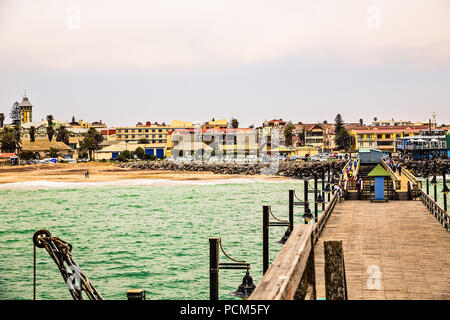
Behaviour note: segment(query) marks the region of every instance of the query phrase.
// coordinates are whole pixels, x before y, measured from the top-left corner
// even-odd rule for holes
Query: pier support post
[[[309,205],[308,200],[308,180],[304,180],[304,208],[306,213],[306,209]],[[305,224],[307,224],[307,222],[305,219]]]
[[[266,272],[269,266],[269,206],[263,206],[263,275]]]
[[[322,198],[324,201],[322,204],[322,213],[325,209],[325,191],[324,193],[325,185],[325,170],[323,170],[322,173]]]
[[[318,220],[318,205],[317,201],[318,189],[318,177],[316,171],[314,174],[314,212],[315,222],[319,221]]]
[[[447,212],[447,195],[444,191],[443,195],[444,211]],[[446,185],[446,171],[444,168],[442,173],[443,175],[443,189],[445,189]]]
[[[294,190],[289,190],[289,221],[291,233],[293,231],[294,225],[294,207],[293,202],[294,204]]]
[[[328,169],[328,182],[330,185],[331,187],[331,174],[330,170],[331,166],[329,164]],[[332,193],[330,191],[328,194],[328,202],[330,202],[331,196],[330,194]]]
[[[219,238],[209,238],[210,246],[210,300],[218,300],[219,292],[218,288],[219,266]]]
[[[33,243],[33,300],[36,300],[36,247]]]
[[[325,282],[326,300],[348,300],[346,281],[345,270],[344,256],[343,252],[342,241],[324,241],[324,245],[325,265],[324,269],[325,273]]]
[[[437,184],[435,184],[434,187],[434,200],[437,204]]]

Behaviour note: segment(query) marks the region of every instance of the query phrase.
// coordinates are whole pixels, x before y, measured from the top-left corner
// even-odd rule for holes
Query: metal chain
[[[47,236],[43,236],[39,238],[41,246],[46,249],[46,250],[58,267],[62,276],[68,287],[70,293],[74,300],[83,300],[83,295],[83,291],[90,300],[103,300],[103,298],[91,283],[88,278],[74,260],[71,251],[73,246],[57,237]],[[73,282],[79,280],[79,285],[74,286]]]

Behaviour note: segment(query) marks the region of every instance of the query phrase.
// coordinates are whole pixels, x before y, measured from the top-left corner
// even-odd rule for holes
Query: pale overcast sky
[[[0,111],[8,115],[13,102],[21,100],[25,88],[32,104],[34,120],[39,120],[49,114],[60,120],[81,119],[89,121],[103,120],[109,125],[134,125],[139,121],[156,121],[169,123],[173,120],[198,121],[236,117],[242,126],[259,125],[266,119],[281,118],[298,122],[332,121],[337,113],[341,113],[344,120],[356,122],[362,117],[366,123],[376,117],[427,121],[435,111],[438,123],[450,123],[450,0],[444,0],[313,0],[309,1],[293,0],[266,1],[262,0],[121,0],[0,0]]]

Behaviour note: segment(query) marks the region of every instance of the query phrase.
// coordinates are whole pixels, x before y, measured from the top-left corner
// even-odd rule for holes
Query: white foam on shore
[[[270,180],[262,178],[231,178],[227,179],[219,179],[197,180],[181,180],[159,179],[129,179],[101,182],[62,182],[41,180],[37,181],[18,182],[1,184],[0,186],[0,190],[23,189],[65,189],[91,187],[114,186],[165,186],[200,185],[236,184],[259,183],[279,183],[289,181],[284,179],[276,180]]]

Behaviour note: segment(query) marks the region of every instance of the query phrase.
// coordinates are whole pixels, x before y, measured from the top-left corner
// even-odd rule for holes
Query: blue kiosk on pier
[[[388,172],[379,164],[368,174],[368,176],[371,180],[372,176],[374,178],[374,182],[373,187],[374,198],[371,197],[371,202],[372,200],[379,201],[388,201],[389,197],[385,197],[385,191],[387,191],[385,187],[386,183],[385,184],[385,179],[390,179],[390,176]]]

